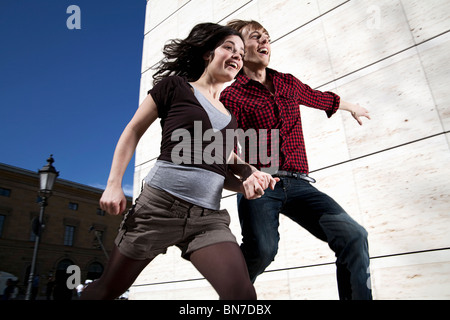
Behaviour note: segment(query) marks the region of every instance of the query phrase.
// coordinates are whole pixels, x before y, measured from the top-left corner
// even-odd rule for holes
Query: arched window
[[[67,273],[67,269],[70,265],[74,265],[73,261],[69,259],[63,259],[57,264],[55,276],[55,285],[53,294],[54,300],[70,300],[73,294],[72,290],[69,290],[66,283],[68,278],[71,275]]]
[[[102,264],[98,262],[92,262],[88,267],[88,271],[86,279],[93,280],[100,278],[104,270],[104,268]]]

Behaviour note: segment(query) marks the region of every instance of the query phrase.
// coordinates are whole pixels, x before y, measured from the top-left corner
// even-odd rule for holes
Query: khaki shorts
[[[213,210],[203,208],[177,198],[166,192],[146,185],[134,205],[125,216],[120,226],[115,242],[120,252],[127,257],[138,260],[151,259],[162,253],[166,253],[168,247],[175,245],[182,251],[182,257],[188,260],[191,253],[204,247],[223,242],[237,242],[229,227],[230,217],[227,210]]]

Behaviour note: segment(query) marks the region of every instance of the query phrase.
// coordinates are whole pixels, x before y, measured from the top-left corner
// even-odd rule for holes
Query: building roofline
[[[104,190],[105,189],[102,189],[86,185],[71,181],[63,179],[58,178],[55,183],[87,191],[102,194]],[[0,170],[2,170],[10,172],[24,175],[38,179],[39,179],[39,175],[37,171],[36,172],[29,170],[17,167],[2,163],[0,163]],[[131,201],[132,197],[125,195],[127,199]]]

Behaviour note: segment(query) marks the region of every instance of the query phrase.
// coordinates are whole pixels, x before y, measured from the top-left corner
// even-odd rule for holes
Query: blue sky
[[[0,162],[29,170],[36,171],[44,165],[49,155],[53,153],[55,161],[54,166],[60,173],[60,178],[91,186],[102,188],[106,185],[115,146],[122,131],[133,115],[138,106],[146,0],[0,0],[0,134]],[[68,29],[66,23],[73,15],[66,12],[69,5],[77,5],[80,9],[80,29]],[[130,195],[133,182],[134,157],[129,165],[123,181],[124,188]]]

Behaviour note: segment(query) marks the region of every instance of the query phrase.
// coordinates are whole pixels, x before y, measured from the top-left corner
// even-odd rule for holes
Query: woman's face
[[[217,81],[225,82],[232,81],[243,66],[244,48],[244,44],[239,36],[232,35],[225,38],[224,42],[220,46],[215,49],[213,57],[209,56],[207,60],[209,60],[209,63],[205,70],[210,73]]]

